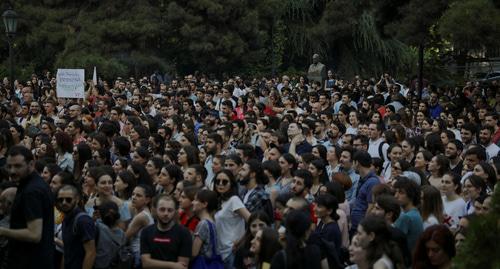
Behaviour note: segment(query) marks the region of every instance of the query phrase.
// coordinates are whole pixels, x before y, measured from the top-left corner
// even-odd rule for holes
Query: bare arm
[[[246,209],[248,208],[242,207],[244,208],[241,208],[235,211],[239,214],[239,215],[245,219],[245,222],[247,222],[250,216],[250,212]]]
[[[83,244],[85,255],[82,266],[82,269],[92,269],[94,265],[96,254],[95,240],[89,240]]]
[[[178,257],[178,261],[176,262],[171,262],[163,261],[151,258],[151,254],[142,254],[141,257],[143,265],[143,268],[148,269],[167,269],[165,268],[172,269],[187,269],[187,266],[189,262],[189,258],[185,257]]]
[[[200,237],[196,235],[193,240],[192,249],[192,257],[194,257],[198,256],[201,248],[203,244],[203,242]]]
[[[132,219],[132,221],[129,226],[125,233],[127,240],[129,240],[138,233],[139,230],[146,226],[146,220],[144,214],[140,213],[139,215]]]
[[[15,240],[29,242],[36,243],[40,242],[42,235],[43,219],[39,218],[40,219],[35,219],[27,223],[27,228],[22,229],[18,229],[0,228],[0,236],[4,236]]]

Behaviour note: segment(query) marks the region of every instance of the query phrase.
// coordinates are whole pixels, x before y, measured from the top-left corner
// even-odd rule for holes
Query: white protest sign
[[[84,74],[84,69],[58,69],[56,77],[57,82],[56,87],[57,97],[62,98],[84,98],[84,89],[85,85]]]

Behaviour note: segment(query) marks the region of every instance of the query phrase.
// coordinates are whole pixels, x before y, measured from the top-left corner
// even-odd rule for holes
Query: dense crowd
[[[462,87],[436,87],[426,82],[421,92],[417,81],[399,83],[388,74],[378,78],[344,80],[329,70],[325,81],[308,81],[307,77],[253,78],[229,77],[219,81],[200,74],[171,79],[156,74],[141,78],[118,78],[114,81],[87,81],[84,99],[57,98],[56,80],[49,72],[25,82],[17,81],[13,90],[5,78],[0,90],[0,268],[361,268],[450,268],[460,244],[466,239],[470,221],[490,214],[492,195],[500,178],[500,130],[499,126],[500,94],[496,81],[491,85],[468,82]]]

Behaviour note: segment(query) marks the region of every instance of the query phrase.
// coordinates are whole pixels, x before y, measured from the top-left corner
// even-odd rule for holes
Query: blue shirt
[[[423,231],[423,221],[419,212],[416,208],[414,208],[406,212],[402,212],[399,217],[393,225],[400,230],[405,234],[407,239],[408,248],[412,253],[419,237]]]
[[[351,219],[352,223],[351,230],[351,235],[357,230],[357,226],[364,217],[369,204],[372,203],[372,188],[376,185],[380,184],[380,180],[372,170],[366,177],[360,179],[358,185],[356,197],[353,207],[351,211]]]

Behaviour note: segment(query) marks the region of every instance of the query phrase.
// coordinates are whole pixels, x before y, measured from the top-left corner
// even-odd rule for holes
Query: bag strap
[[[76,232],[78,220],[83,216],[88,214],[85,212],[80,212],[75,216],[74,221],[72,225],[72,231],[75,236],[76,234]]]
[[[215,244],[216,237],[213,225],[214,225],[211,221],[207,220],[208,225],[209,227],[210,235],[210,239],[212,251],[212,256],[215,256],[217,252],[216,251],[216,242]]]
[[[383,148],[384,144],[387,144],[384,141],[380,143],[379,146],[378,150],[380,157],[381,160],[384,161],[385,161],[385,159],[383,153]]]

